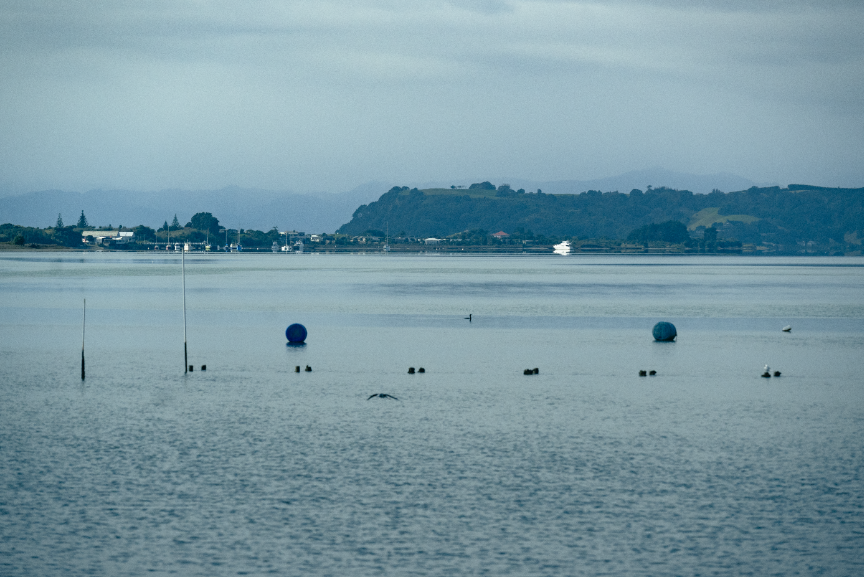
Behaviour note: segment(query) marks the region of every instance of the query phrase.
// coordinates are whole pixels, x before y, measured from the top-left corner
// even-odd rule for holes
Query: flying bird
[[[383,398],[391,398],[395,400],[399,399],[395,397],[385,393],[376,393],[367,398],[367,401],[371,399],[376,397]]]

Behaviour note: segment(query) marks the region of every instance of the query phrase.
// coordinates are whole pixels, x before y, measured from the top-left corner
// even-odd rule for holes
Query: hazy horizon
[[[372,0],[357,2],[150,2],[91,3],[11,1],[0,5],[0,92],[5,106],[0,111],[0,184],[6,191],[67,190],[211,190],[232,186],[299,193],[340,193],[371,183],[409,184],[443,182],[456,176],[509,176],[530,181],[596,180],[653,167],[698,175],[732,174],[760,183],[800,183],[847,187],[864,185],[864,42],[864,3],[848,1],[768,3],[646,0],[621,0],[616,2],[459,0],[424,3]]]

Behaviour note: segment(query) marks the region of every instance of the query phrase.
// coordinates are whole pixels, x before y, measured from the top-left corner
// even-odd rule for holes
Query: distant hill
[[[60,213],[66,225],[75,225],[83,209],[90,226],[112,225],[160,227],[165,221],[171,222],[175,214],[184,225],[197,212],[210,212],[220,220],[221,225],[233,228],[268,230],[274,226],[282,230],[290,229],[311,232],[331,232],[349,219],[358,205],[375,200],[386,186],[379,183],[371,183],[340,194],[304,195],[282,192],[231,187],[210,191],[165,190],[156,192],[140,192],[116,190],[108,191],[98,190],[85,192],[47,191],[34,192],[0,198],[0,222],[33,227],[54,226]]]
[[[502,231],[510,233],[520,230],[549,236],[591,238],[625,239],[632,230],[648,224],[679,221],[692,229],[714,225],[720,229],[720,238],[737,239],[745,243],[772,243],[789,246],[811,241],[826,244],[864,237],[864,189],[837,189],[803,185],[791,185],[787,188],[771,187],[752,187],[746,190],[728,193],[716,192],[705,195],[664,187],[645,191],[637,190],[628,193],[589,191],[577,195],[516,192],[511,189],[432,189],[423,190],[395,187],[375,202],[358,208],[350,221],[339,229],[340,234],[358,235],[370,230],[384,230],[387,226],[392,234],[442,237],[469,230]]]

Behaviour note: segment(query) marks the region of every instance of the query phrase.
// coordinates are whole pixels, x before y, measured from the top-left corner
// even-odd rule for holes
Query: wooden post
[[[84,300],[83,314],[82,323],[82,341],[81,364],[81,376],[82,382],[85,378],[85,367],[84,344],[85,337],[86,317],[86,297]]]
[[[184,374],[188,373],[188,364],[187,341],[186,316],[185,284],[185,243],[181,249],[181,262],[182,272],[183,294],[183,308],[184,330]]]

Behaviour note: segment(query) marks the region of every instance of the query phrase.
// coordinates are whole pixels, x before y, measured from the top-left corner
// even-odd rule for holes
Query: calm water
[[[593,256],[197,255],[186,258],[186,288],[189,359],[197,371],[183,375],[183,327],[180,261],[175,254],[0,254],[0,575],[583,575],[864,575],[864,259],[733,258]],[[680,335],[676,344],[653,343],[650,329],[659,320],[674,322]],[[305,347],[286,347],[284,330],[292,321],[305,324],[310,333]],[[80,381],[81,307],[87,298],[87,379]],[[764,364],[783,372],[780,378],[760,379]],[[424,375],[407,375],[408,366],[426,367]],[[656,377],[638,378],[639,369],[656,369]],[[367,397],[383,391],[399,400]]]

